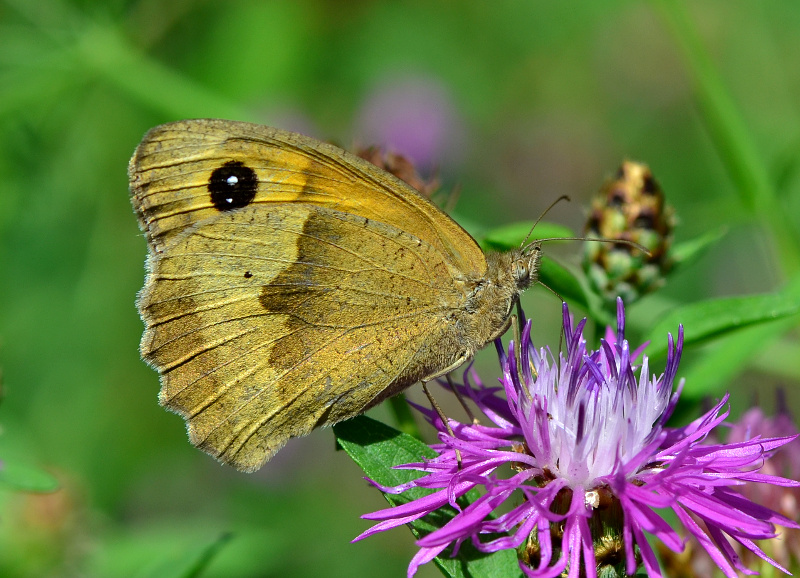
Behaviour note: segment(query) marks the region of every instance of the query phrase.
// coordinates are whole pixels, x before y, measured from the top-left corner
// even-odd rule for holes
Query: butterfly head
[[[540,242],[536,241],[529,244],[520,250],[515,252],[511,265],[511,273],[518,291],[526,289],[538,281],[538,273],[540,266],[542,251]]]

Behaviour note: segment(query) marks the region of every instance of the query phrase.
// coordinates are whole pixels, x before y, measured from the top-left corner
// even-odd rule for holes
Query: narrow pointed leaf
[[[576,304],[585,309],[589,309],[589,304],[581,282],[570,270],[551,259],[546,256],[542,258],[539,274],[539,282],[559,295],[567,302]]]
[[[656,349],[649,351],[652,356],[667,353],[663,337],[668,331],[676,335],[679,324],[684,324],[685,344],[689,345],[727,334],[745,327],[766,323],[797,314],[800,310],[800,299],[782,294],[767,294],[760,295],[714,299],[681,307],[664,316],[661,320],[650,332],[648,338]]]
[[[32,467],[14,462],[3,460],[0,464],[0,486],[13,490],[29,492],[46,493],[56,491],[59,487],[59,483],[55,478],[45,471]]]
[[[575,237],[574,232],[567,227],[547,222],[538,223],[531,234],[534,221],[518,221],[489,231],[483,238],[482,246],[486,249],[491,249],[497,251],[505,251],[520,247],[530,232],[530,240],[548,238]]]
[[[710,231],[694,239],[674,245],[670,250],[670,255],[674,261],[676,267],[685,267],[695,261],[700,257],[710,248],[723,238],[728,231],[722,228]]]

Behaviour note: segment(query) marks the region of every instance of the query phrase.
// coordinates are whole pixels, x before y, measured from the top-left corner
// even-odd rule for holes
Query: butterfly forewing
[[[267,204],[293,202],[319,205],[390,224],[428,242],[462,272],[483,275],[486,271],[486,257],[473,239],[456,223],[407,184],[360,158],[335,147],[298,134],[254,124],[208,119],[175,122],[154,128],[145,137],[132,158],[129,168],[133,200],[142,225],[154,250],[161,251],[185,229],[220,212],[209,189],[219,189],[224,201],[224,182],[233,176],[252,196],[246,204]]]

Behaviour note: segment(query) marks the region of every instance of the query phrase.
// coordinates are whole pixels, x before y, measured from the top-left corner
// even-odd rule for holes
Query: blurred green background
[[[142,281],[146,247],[127,198],[127,159],[147,129],[162,122],[193,117],[234,118],[278,126],[342,144],[384,144],[412,156],[423,170],[438,171],[445,188],[461,191],[454,216],[476,235],[505,222],[534,218],[561,193],[573,197],[547,216],[580,232],[590,197],[625,157],[648,163],[679,217],[677,242],[725,228],[726,234],[701,260],[672,276],[664,290],[629,309],[629,322],[642,330],[673,305],[715,297],[774,291],[797,282],[800,202],[800,4],[793,0],[741,3],[699,0],[690,3],[622,1],[320,1],[0,0],[0,369],[2,376],[0,459],[49,471],[62,487],[50,495],[0,490],[0,576],[166,576],[225,532],[233,533],[204,576],[402,576],[415,549],[411,534],[400,529],[353,545],[348,542],[369,526],[358,516],[386,504],[324,430],[291,443],[259,473],[246,475],[221,466],[188,444],[182,420],[157,406],[158,377],[140,361],[137,349],[142,327],[133,302]],[[716,396],[733,389],[733,416],[756,400],[774,408],[774,387],[786,387],[790,407],[799,407],[800,355],[795,317],[761,338],[687,350],[684,368],[709,379]],[[553,344],[558,338],[559,302],[539,287],[524,299],[539,339]],[[546,247],[567,265],[575,263],[581,247],[567,243]],[[481,360],[481,373],[489,381],[495,368],[491,352]],[[373,415],[392,421],[383,407]],[[420,576],[439,575],[431,565]]]

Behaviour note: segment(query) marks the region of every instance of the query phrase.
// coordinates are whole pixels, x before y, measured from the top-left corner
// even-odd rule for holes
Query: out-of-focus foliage
[[[191,117],[226,117],[274,125],[349,145],[384,144],[408,155],[428,174],[438,171],[444,190],[459,189],[455,217],[478,237],[500,225],[534,219],[561,193],[573,198],[551,210],[546,219],[581,232],[590,197],[625,158],[648,163],[678,219],[673,246],[690,254],[703,236],[716,240],[672,272],[664,288],[628,308],[630,329],[643,335],[676,308],[722,297],[779,293],[781,320],[726,332],[724,337],[688,348],[684,367],[689,398],[734,390],[734,416],[756,398],[769,404],[774,385],[787,386],[790,407],[800,407],[796,302],[800,284],[800,105],[800,4],[791,0],[758,3],[591,1],[358,1],[58,0],[0,0],[0,370],[2,378],[0,460],[24,471],[48,471],[61,489],[47,495],[0,487],[0,576],[152,576],[166,568],[188,575],[233,577],[403,575],[414,549],[412,536],[397,533],[348,544],[369,525],[357,516],[382,507],[382,499],[324,430],[292,443],[258,474],[244,475],[218,465],[188,444],[181,420],[157,405],[158,377],[139,360],[137,347],[142,327],[134,306],[146,248],[127,199],[127,160],[144,132],[157,123]],[[524,298],[539,343],[558,343],[560,308],[552,294],[537,288]],[[575,271],[581,248],[568,242],[547,244],[546,253]],[[602,320],[603,308],[583,296],[588,313]],[[580,297],[581,288],[565,280],[563,285]],[[488,355],[486,380],[497,363]],[[419,575],[437,575],[429,565]]]

